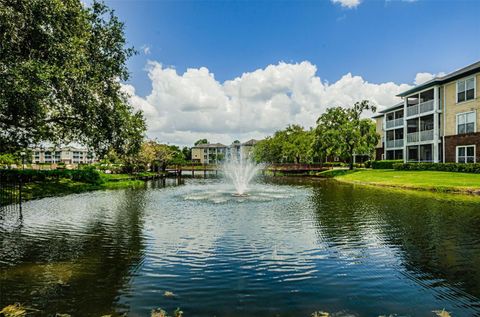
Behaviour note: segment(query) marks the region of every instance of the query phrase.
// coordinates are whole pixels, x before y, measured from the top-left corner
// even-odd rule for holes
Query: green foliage
[[[120,81],[128,78],[126,60],[134,53],[133,49],[125,47],[124,26],[107,6],[96,1],[90,6],[84,6],[80,0],[20,0],[16,1],[1,1],[0,10],[0,103],[0,151],[13,151],[45,140],[57,144],[75,142],[87,145],[95,150],[97,154],[102,154],[114,147],[118,153],[134,153],[139,150],[145,129],[145,122],[141,112],[134,112],[121,88]]]
[[[196,146],[202,144],[207,144],[209,143],[207,139],[201,139],[197,140],[194,144]]]
[[[33,170],[29,169],[23,170],[0,170],[0,176],[10,177],[15,176],[21,177],[25,182],[43,182],[52,179],[58,180],[59,179],[69,179],[74,181],[86,183],[91,184],[102,184],[102,179],[99,172],[93,167],[86,168],[75,170],[58,169],[56,170]]]
[[[356,102],[352,108],[335,107],[327,109],[327,111],[318,118],[315,134],[314,150],[324,158],[331,156],[337,156],[350,162],[350,168],[353,169],[353,154],[372,154],[378,141],[375,124],[371,119],[361,119],[362,113],[366,110],[371,110],[375,113],[376,107],[366,100],[360,102]]]
[[[403,163],[403,160],[382,160],[378,161],[372,161],[371,163],[371,167],[374,169],[393,169],[395,164],[402,163]]]
[[[192,153],[191,148],[185,146],[185,147],[182,148],[182,151],[185,161],[191,161],[192,157]]]
[[[480,173],[480,163],[471,164],[457,163],[406,163],[400,162],[402,163],[393,164],[393,168],[396,170],[424,171],[441,171],[450,172],[473,173]]]
[[[280,163],[311,163],[313,160],[313,154],[311,146],[314,138],[314,135],[312,130],[307,131],[302,127],[298,125],[290,125],[284,130],[276,131],[274,135],[258,142],[253,149],[253,157],[257,162]]]
[[[1,154],[0,157],[0,165],[10,165],[18,163],[18,158],[16,157],[12,154]]]
[[[154,171],[165,170],[168,164],[185,164],[186,162],[185,157],[182,151],[178,146],[172,145],[162,144],[155,140],[149,140],[142,143],[140,151],[137,155],[132,155],[124,156],[122,160],[123,163],[122,168],[123,173],[133,173],[145,171],[149,170]]]

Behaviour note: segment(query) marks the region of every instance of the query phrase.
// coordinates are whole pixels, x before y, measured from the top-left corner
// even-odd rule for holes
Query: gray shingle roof
[[[422,84],[414,87],[413,88],[399,94],[396,96],[403,97],[411,94],[433,86],[439,84],[443,84],[475,73],[480,71],[480,60],[474,63],[462,68],[452,72],[446,75],[441,77],[437,77]]]

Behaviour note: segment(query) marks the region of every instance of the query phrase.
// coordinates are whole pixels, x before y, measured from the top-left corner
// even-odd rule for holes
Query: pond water
[[[480,202],[436,199],[434,195],[423,195],[341,184],[333,181],[289,178],[279,178],[254,185],[248,197],[232,197],[233,189],[218,179],[188,179],[149,183],[144,189],[100,191],[25,202],[22,213],[11,211],[0,218],[0,307],[17,302],[40,310],[45,316],[56,312],[88,316],[127,312],[129,316],[148,316],[153,308],[160,307],[170,312],[180,306],[186,316],[309,316],[315,311],[325,311],[334,316],[433,316],[432,311],[445,309],[455,316],[480,316]],[[175,296],[164,296],[166,292],[173,292]]]

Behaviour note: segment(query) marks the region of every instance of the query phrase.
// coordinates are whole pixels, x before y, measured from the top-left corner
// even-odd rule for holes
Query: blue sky
[[[359,0],[261,1],[162,1],[106,0],[125,24],[128,42],[141,52],[127,62],[132,76],[125,89],[132,95],[132,104],[145,112],[149,129],[148,135],[170,143],[188,144],[197,138],[208,137],[213,141],[228,142],[233,139],[260,138],[293,122],[309,127],[328,106],[347,105],[364,98],[372,100],[382,107],[400,101],[394,96],[416,82],[424,81],[441,72],[449,72],[480,60],[480,1],[390,0]]]
[[[397,1],[365,0],[356,7],[350,9],[328,1],[128,1],[110,0],[106,3],[115,9],[120,18],[125,22],[128,41],[137,48],[147,45],[150,49],[150,55],[143,54],[132,59],[129,64],[132,75],[131,81],[141,96],[149,91],[149,82],[144,68],[147,59],[157,60],[166,65],[172,65],[180,72],[189,67],[206,66],[220,82],[279,61],[294,62],[308,60],[318,67],[322,79],[332,82],[347,72],[361,75],[367,80],[373,82],[393,81],[411,83],[416,73],[449,71],[480,59],[480,1]]]

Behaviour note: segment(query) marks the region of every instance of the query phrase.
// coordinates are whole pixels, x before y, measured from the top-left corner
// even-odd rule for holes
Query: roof
[[[391,106],[389,106],[385,108],[384,109],[379,111],[370,118],[376,119],[375,118],[383,117],[383,115],[387,112],[393,111],[394,110],[399,109],[404,107],[404,103],[402,102],[395,104]]]
[[[242,144],[244,146],[254,146],[257,142],[258,144],[258,140],[252,139]]]
[[[226,146],[220,143],[211,143],[213,144],[207,143],[209,144],[199,144],[194,146],[193,148],[223,148],[221,147],[225,148]]]
[[[480,71],[480,60],[474,63],[450,73],[444,76],[434,78],[422,84],[416,86],[408,90],[397,95],[400,97],[404,97],[411,94],[425,89],[431,87],[449,82],[469,75],[476,73]]]
[[[383,114],[387,112],[401,108],[405,107],[404,106],[404,102],[402,100],[402,102],[395,104],[391,106],[387,107],[384,109],[380,111],[378,112],[382,114]]]

